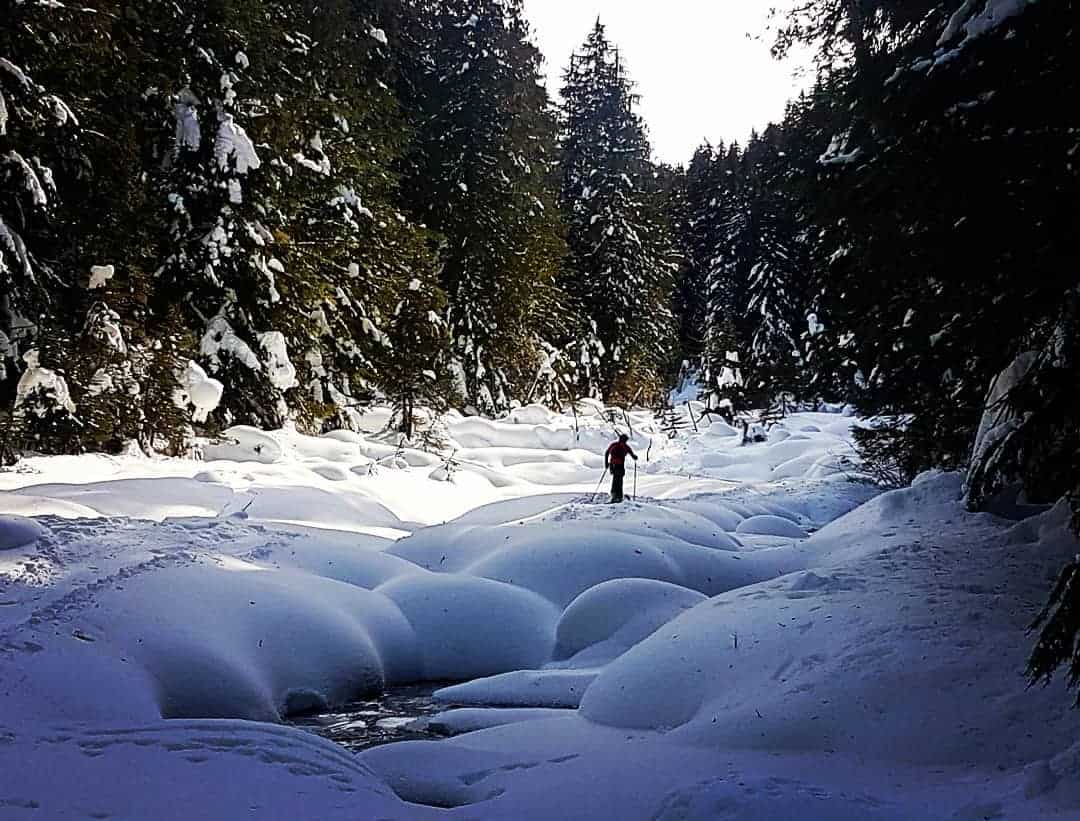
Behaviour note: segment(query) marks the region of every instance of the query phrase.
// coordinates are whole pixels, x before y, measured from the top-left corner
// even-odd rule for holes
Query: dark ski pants
[[[611,502],[622,502],[624,498],[623,480],[626,472],[625,465],[613,465],[611,467],[612,480],[611,495]]]

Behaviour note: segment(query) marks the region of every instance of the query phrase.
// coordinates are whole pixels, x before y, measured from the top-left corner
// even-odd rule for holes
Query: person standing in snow
[[[605,454],[605,470],[610,470],[612,475],[611,503],[621,503],[624,499],[623,482],[625,475],[625,460],[628,455],[636,461],[638,458],[628,443],[629,435],[621,434],[618,440],[610,445]]]

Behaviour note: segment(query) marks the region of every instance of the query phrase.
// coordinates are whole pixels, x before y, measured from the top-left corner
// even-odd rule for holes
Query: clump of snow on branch
[[[215,140],[214,153],[215,161],[221,171],[229,171],[230,161],[237,174],[245,175],[250,170],[256,170],[262,165],[254,145],[244,129],[237,123],[231,114],[221,114],[218,132]]]
[[[197,423],[205,422],[210,414],[219,406],[225,389],[221,382],[208,376],[201,366],[190,360],[185,369],[178,374],[179,386],[174,394],[174,403],[181,408],[193,407],[192,420]]]
[[[954,60],[973,42],[991,33],[1035,4],[1038,0],[987,0],[981,11],[977,11],[980,0],[966,0],[963,4],[955,11],[946,24],[936,44],[936,52],[930,57],[923,57],[909,66],[910,70],[916,72],[926,72],[949,63]],[[886,82],[886,86],[893,83],[903,75],[907,67],[900,65]],[[947,46],[963,34],[963,39],[951,49]]]
[[[120,324],[121,320],[118,314],[103,303],[99,302],[92,308],[87,320],[87,327],[90,332],[110,348],[121,354],[126,354],[127,348]]]
[[[330,205],[341,209],[345,223],[354,228],[359,228],[359,217],[364,217],[374,221],[374,215],[372,211],[363,205],[360,197],[353,188],[339,187],[337,196],[330,200]]]
[[[298,381],[296,377],[296,370],[288,355],[286,339],[282,333],[277,331],[261,333],[258,338],[260,344],[267,356],[267,366],[268,376],[272,384],[280,390],[284,391],[298,386]]]
[[[1017,356],[1012,363],[993,380],[987,395],[972,454],[969,482],[977,472],[987,474],[993,472],[998,456],[1004,452],[1004,445],[1022,427],[1023,419],[1016,414],[1009,402],[1010,394],[1024,383],[1039,359],[1039,352],[1029,351]]]
[[[28,162],[17,152],[11,151],[1,158],[16,168],[23,181],[23,187],[30,196],[31,204],[38,208],[43,208],[48,205],[48,198],[45,187],[33,166]]]
[[[316,173],[326,176],[330,175],[332,171],[330,161],[324,150],[321,134],[317,133],[309,142],[309,146],[316,156],[316,159],[311,159],[302,152],[297,152],[293,154],[293,159],[302,166]]]
[[[221,366],[220,354],[224,352],[251,369],[257,371],[262,370],[258,357],[246,342],[236,335],[228,321],[220,315],[213,318],[210,322],[200,344],[200,354],[211,362],[212,367],[216,369]]]
[[[104,287],[109,280],[111,280],[115,273],[115,268],[112,264],[103,266],[97,265],[92,266],[90,270],[90,278],[88,288],[92,290]]]
[[[978,0],[967,0],[950,19],[938,42],[938,47],[943,47],[963,32],[965,36],[957,48],[962,49],[973,41],[993,31],[1010,19],[1020,14],[1038,0],[987,0],[981,12],[973,14],[978,5]]]
[[[41,366],[38,351],[34,349],[27,352],[23,358],[26,368],[19,381],[16,390],[16,407],[25,406],[34,395],[43,395],[51,400],[57,406],[61,407],[74,415],[76,406],[71,397],[69,388],[65,379],[54,371]],[[32,405],[33,412],[42,415],[46,410],[36,405]]]
[[[819,164],[832,166],[852,164],[863,154],[861,147],[848,148],[850,134],[838,134],[833,137],[828,148],[818,159]]]
[[[174,113],[176,121],[176,149],[186,148],[192,150],[197,150],[201,144],[202,139],[197,107],[200,101],[189,89],[185,89],[178,94],[174,109]]]

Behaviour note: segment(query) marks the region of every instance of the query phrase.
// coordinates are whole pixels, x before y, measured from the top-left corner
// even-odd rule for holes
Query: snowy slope
[[[1018,524],[963,512],[955,475],[927,476],[914,488],[880,496],[852,470],[849,417],[797,414],[756,445],[713,429],[668,440],[644,415],[633,417],[641,499],[616,508],[592,503],[612,426],[599,416],[583,422],[524,408],[512,420],[447,419],[453,463],[373,435],[234,431],[231,442],[207,447],[207,462],[93,456],[29,460],[0,477],[0,661],[0,818],[435,818],[465,812],[469,818],[769,819],[1080,818],[1080,724],[1060,686],[1026,692],[1020,673],[1030,639],[1023,634],[1060,562],[1077,549],[1058,510]],[[469,735],[379,748],[358,756],[275,722],[288,713],[338,705],[386,686],[425,680],[462,680],[437,695],[448,703],[473,705],[430,720]]]

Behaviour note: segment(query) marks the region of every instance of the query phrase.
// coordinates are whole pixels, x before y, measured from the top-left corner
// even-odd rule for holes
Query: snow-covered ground
[[[752,445],[721,422],[667,438],[646,413],[619,417],[640,457],[636,500],[614,507],[593,496],[614,427],[595,411],[575,420],[524,407],[506,421],[447,418],[444,456],[399,447],[376,433],[386,415],[371,414],[372,435],[233,431],[232,441],[205,445],[203,461],[93,456],[29,459],[0,477],[0,818],[221,819],[720,819],[825,821],[1080,818],[1080,719],[1062,685],[1027,690],[1022,671],[1031,638],[1024,633],[1062,562],[1078,550],[1059,508],[1019,523],[964,512],[956,475],[926,475],[913,488],[880,494],[855,473],[848,416],[796,413]],[[383,746],[357,755],[279,721],[285,714],[333,707],[387,686],[422,681],[462,681],[436,694],[449,708],[429,721],[464,736]]]

